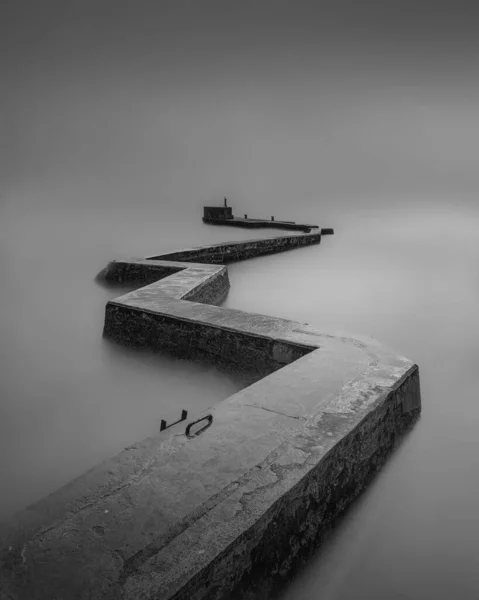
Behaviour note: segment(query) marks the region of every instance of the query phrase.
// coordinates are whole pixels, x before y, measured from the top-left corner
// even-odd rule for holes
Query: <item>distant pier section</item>
[[[294,231],[300,231],[304,233],[310,233],[311,229],[319,229],[319,225],[305,224],[299,224],[293,221],[276,220],[274,216],[269,219],[265,219],[249,218],[247,214],[242,217],[235,217],[232,211],[232,207],[227,204],[227,198],[224,198],[224,206],[204,206],[203,222],[210,224],[249,228],[270,228]],[[333,234],[334,230],[330,228],[321,229],[321,235]]]

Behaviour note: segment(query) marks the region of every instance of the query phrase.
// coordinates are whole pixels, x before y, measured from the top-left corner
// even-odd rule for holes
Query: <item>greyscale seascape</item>
[[[308,325],[305,330],[369,336],[420,366],[422,416],[368,487],[335,524],[326,541],[275,596],[285,600],[371,598],[476,599],[479,589],[476,548],[478,483],[477,326],[479,225],[477,165],[477,10],[473,2],[330,3],[127,3],[95,2],[48,2],[33,6],[8,2],[0,60],[4,77],[5,143],[1,162],[0,251],[1,410],[0,421],[0,517],[7,528],[16,513],[41,500],[95,466],[160,433],[162,420],[171,425],[185,409],[189,416],[177,428],[217,409],[230,396],[245,393],[256,375],[217,369],[214,365],[116,344],[102,336],[106,304],[138,287],[127,282],[105,285],[93,277],[110,262],[165,255],[183,248],[286,236],[288,231],[217,227],[201,222],[204,206],[221,204],[225,194],[239,215],[334,227],[334,234],[311,246],[228,264],[229,290],[220,307]],[[93,523],[91,544],[103,545],[108,530],[105,524]],[[289,427],[278,423],[268,429],[284,443]],[[161,448],[179,460],[174,437]],[[129,558],[118,553],[106,561],[113,569]],[[215,420],[197,439],[214,432]],[[300,451],[282,460],[300,461]]]

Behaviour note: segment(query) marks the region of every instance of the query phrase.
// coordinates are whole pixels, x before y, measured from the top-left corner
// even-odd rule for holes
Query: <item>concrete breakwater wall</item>
[[[369,337],[318,330],[304,323],[216,307],[229,287],[227,268],[214,262],[225,255],[225,244],[180,252],[182,263],[169,256],[111,263],[102,275],[109,281],[137,281],[144,286],[107,303],[104,335],[126,344],[173,350],[180,348],[185,355],[206,354],[225,358],[240,367],[244,362],[262,366],[266,376],[197,417],[205,419],[187,431],[183,421],[131,447],[15,517],[0,533],[0,598],[23,600],[69,599],[152,600],[264,598],[326,534],[333,520],[362,490],[385,461],[403,432],[416,420],[421,408],[418,367]],[[271,250],[271,240],[251,246],[244,242],[227,256],[245,258],[242,252]],[[209,261],[191,262],[200,255]]]
[[[187,249],[158,256],[150,257],[150,260],[162,260],[196,262],[210,264],[222,264],[269,254],[278,253],[296,248],[321,243],[321,233],[315,233],[310,235],[299,235],[285,236],[244,241],[245,242],[230,242],[226,243]]]
[[[271,336],[244,330],[239,323],[231,327],[219,327],[214,321],[215,314],[210,307],[196,311],[194,316],[189,314],[183,317],[163,306],[161,311],[139,311],[134,308],[122,306],[111,303],[107,308],[105,323],[105,336],[131,347],[144,347],[154,350],[166,350],[179,356],[190,357],[200,355],[214,362],[216,358],[228,357],[228,361],[236,364],[239,369],[245,369],[250,372],[257,369],[263,372],[267,369],[271,372],[312,351],[310,347],[277,340]]]
[[[259,219],[243,219],[235,217],[230,219],[221,219],[204,217],[203,222],[214,225],[221,225],[253,229],[262,228],[268,228],[284,230],[299,231],[306,233],[310,232],[312,228],[317,228],[317,226],[311,226],[285,221],[270,221]]]

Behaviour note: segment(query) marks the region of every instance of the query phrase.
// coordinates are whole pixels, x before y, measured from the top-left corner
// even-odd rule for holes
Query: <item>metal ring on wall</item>
[[[190,438],[198,435],[204,431],[206,429],[212,424],[213,418],[212,414],[209,414],[188,424],[185,431],[185,435]],[[192,434],[189,433],[192,426],[206,419],[208,420],[208,424],[203,427],[199,430],[196,433]]]

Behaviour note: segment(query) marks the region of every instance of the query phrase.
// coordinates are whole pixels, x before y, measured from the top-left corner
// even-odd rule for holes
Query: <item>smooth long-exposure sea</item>
[[[423,415],[370,488],[348,512],[331,539],[281,594],[281,600],[346,600],[353,599],[475,600],[479,595],[478,515],[479,489],[478,255],[479,251],[479,117],[477,8],[473,2],[269,2],[48,1],[41,3],[8,2],[0,33],[2,78],[0,172],[0,518],[8,520],[12,513],[43,497],[126,446],[159,430],[160,419],[175,420],[183,408],[193,414],[229,396],[244,383],[207,366],[118,347],[102,338],[105,302],[121,292],[95,282],[95,275],[113,258],[149,256],[183,247],[273,235],[269,229],[263,232],[203,225],[202,205],[221,202],[226,195],[238,215],[294,220],[335,228],[335,236],[324,237],[321,245],[230,265],[231,288],[225,306],[308,322],[315,326],[369,334],[415,361],[420,366]]]

